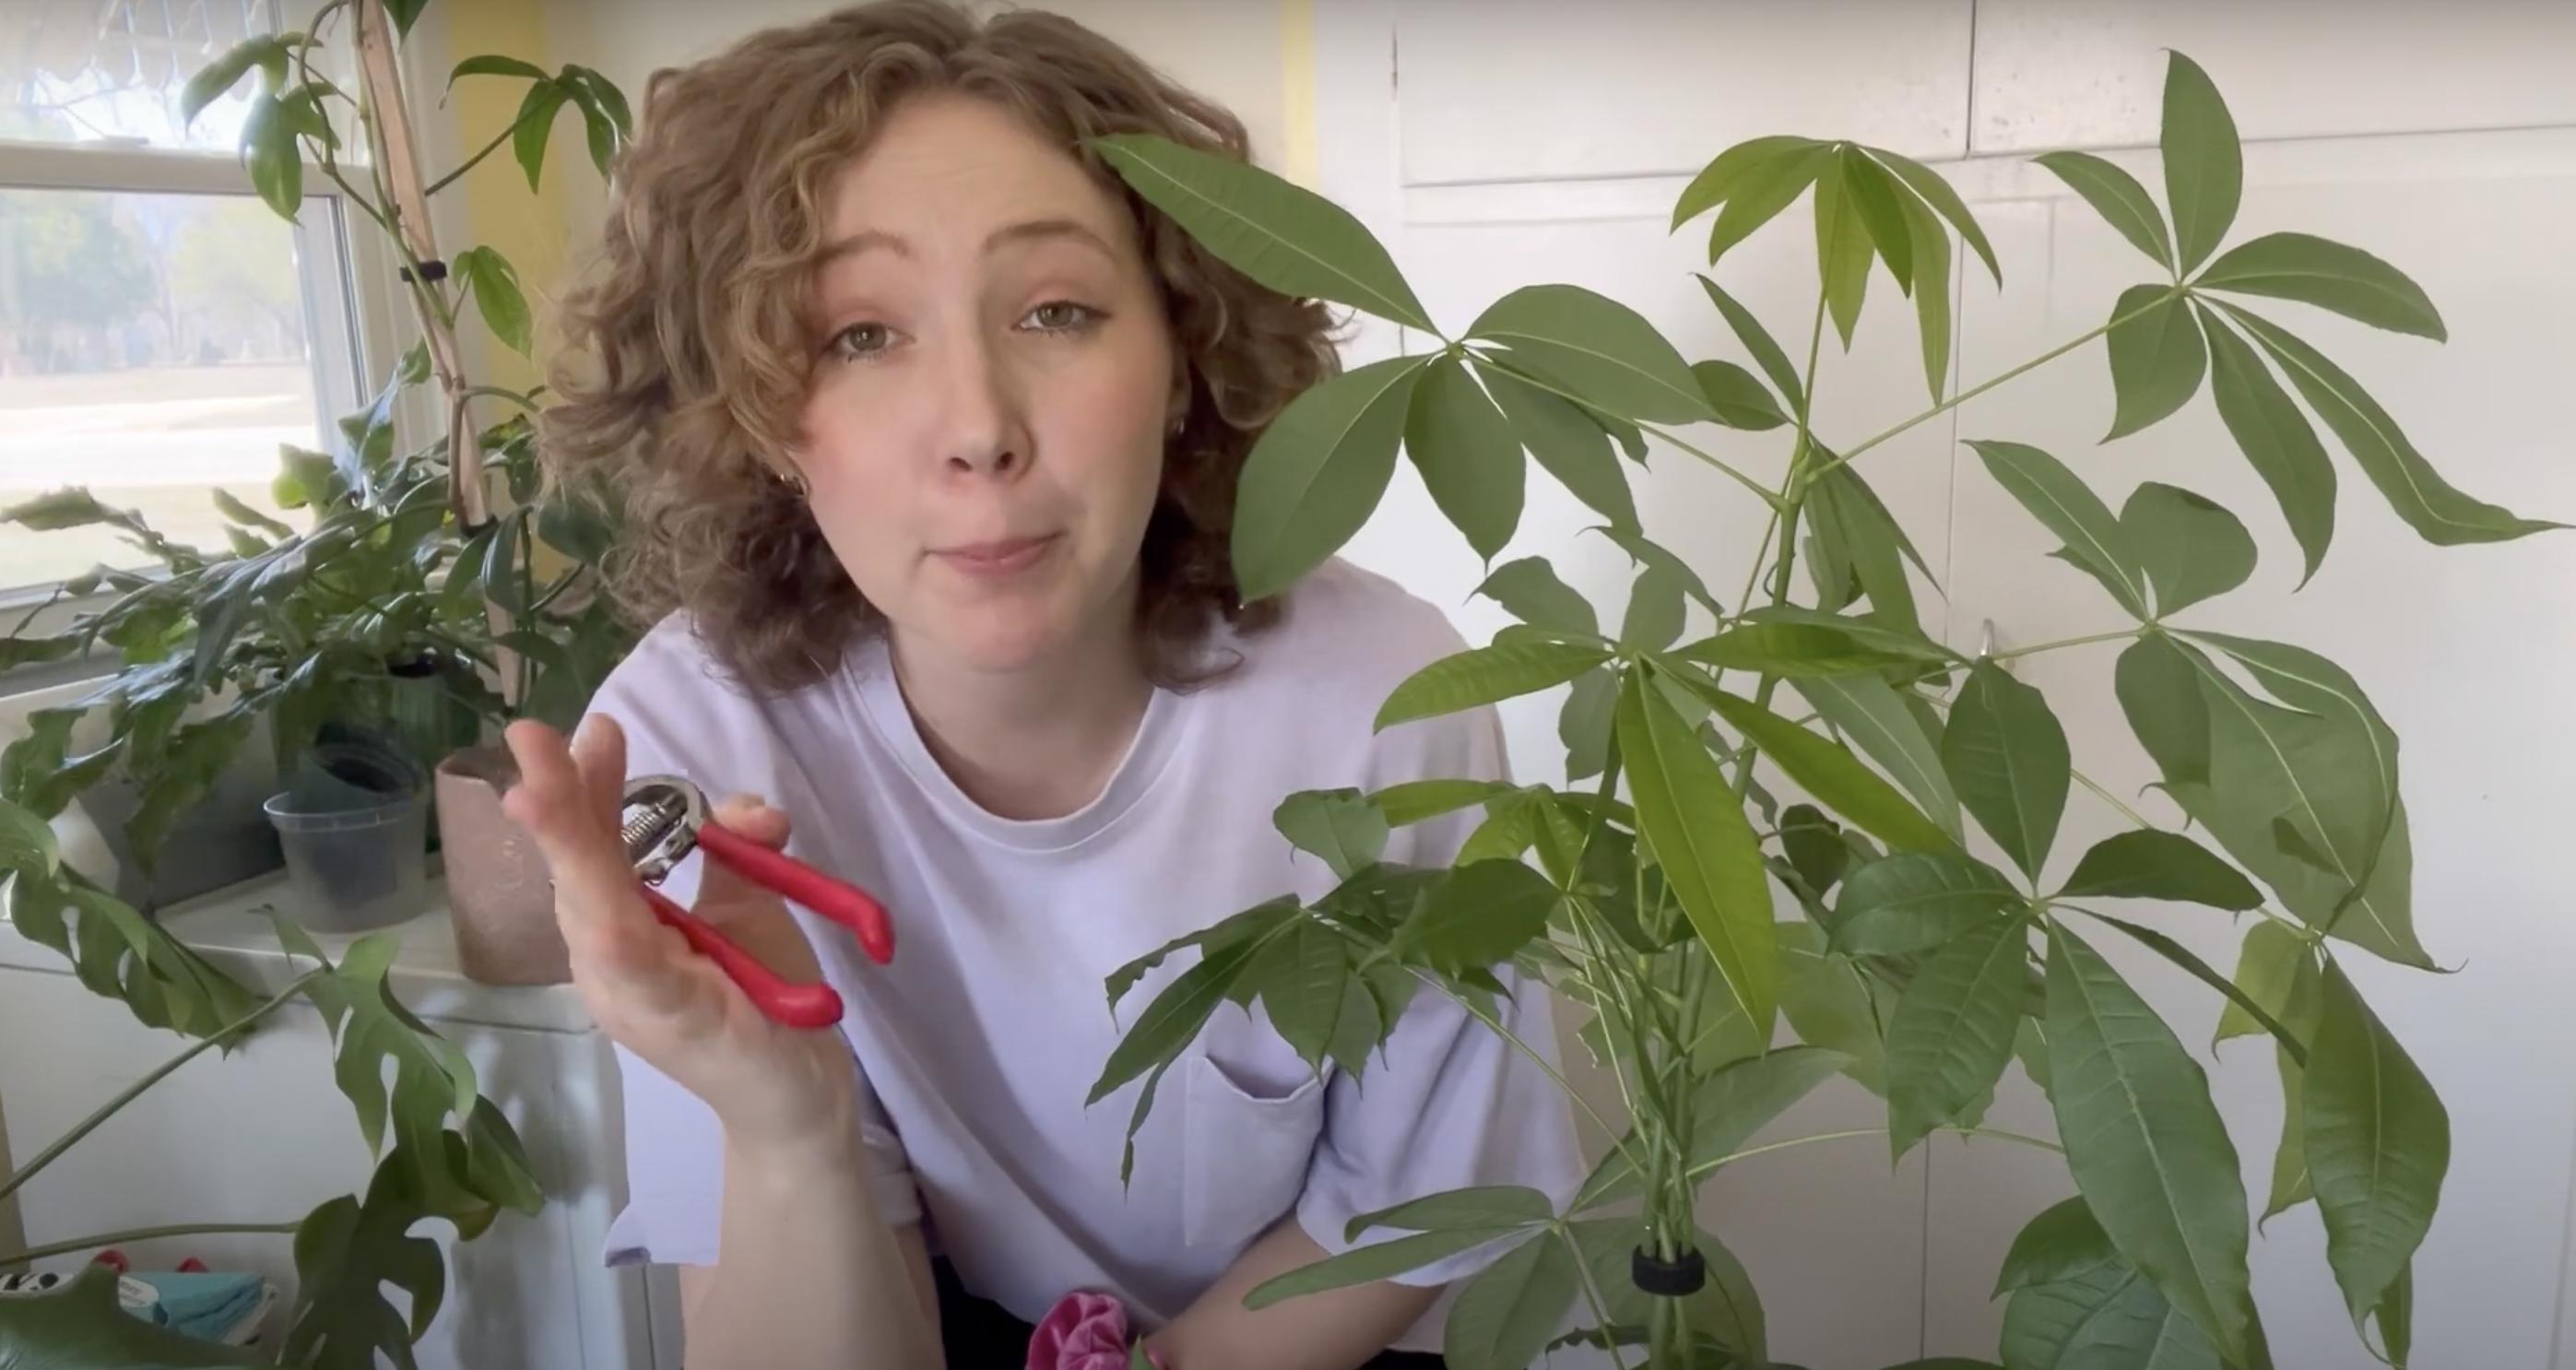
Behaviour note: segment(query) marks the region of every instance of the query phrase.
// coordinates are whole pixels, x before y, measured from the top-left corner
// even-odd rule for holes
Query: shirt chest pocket
[[[1326,1097],[1324,1079],[1307,1073],[1288,1086],[1250,1077],[1207,1054],[1188,1057],[1183,1198],[1183,1238],[1189,1246],[1237,1250],[1250,1243],[1295,1206],[1303,1190],[1312,1154],[1322,1131]]]

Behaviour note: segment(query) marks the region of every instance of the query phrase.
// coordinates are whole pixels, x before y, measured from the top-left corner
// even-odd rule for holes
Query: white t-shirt
[[[1095,802],[1061,819],[1005,821],[969,800],[931,757],[903,702],[879,637],[852,651],[831,679],[781,696],[746,693],[674,615],[610,676],[592,706],[625,726],[632,772],[688,775],[714,796],[757,793],[792,817],[791,855],[873,891],[891,911],[898,949],[891,967],[875,967],[839,927],[797,911],[847,1009],[842,1024],[864,1081],[865,1137],[885,1218],[915,1222],[971,1289],[1032,1322],[1068,1290],[1111,1291],[1156,1325],[1180,1313],[1258,1236],[1292,1209],[1317,1244],[1339,1253],[1350,1217],[1437,1191],[1477,1184],[1529,1184],[1563,1204],[1581,1177],[1567,1106],[1549,1079],[1444,996],[1423,990],[1361,1079],[1311,1071],[1265,1021],[1225,1004],[1166,1078],[1137,1142],[1133,1184],[1121,1187],[1120,1161],[1138,1082],[1086,1109],[1084,1101],[1120,1032],[1197,953],[1177,953],[1108,1012],[1103,977],[1162,943],[1285,892],[1315,899],[1337,883],[1328,869],[1278,836],[1270,815],[1290,792],[1447,777],[1506,779],[1499,724],[1489,708],[1372,733],[1375,712],[1396,683],[1464,644],[1438,611],[1381,577],[1335,561],[1303,580],[1277,627],[1229,643],[1244,659],[1231,674],[1189,692],[1156,691],[1129,752]],[[629,1200],[610,1233],[608,1259],[710,1264],[718,1258],[722,1131],[700,1100],[621,1050]],[[1386,860],[1444,865],[1482,815],[1474,810],[1395,831]],[[1545,990],[1515,983],[1514,1031],[1542,1053],[1555,1050]],[[1490,1257],[1474,1252],[1404,1277],[1422,1285],[1457,1279]],[[669,887],[684,902],[695,886],[693,858]],[[1435,1346],[1428,1318],[1403,1345]]]

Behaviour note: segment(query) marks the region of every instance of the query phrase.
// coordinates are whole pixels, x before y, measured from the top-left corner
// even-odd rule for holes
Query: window
[[[214,551],[227,545],[216,490],[269,513],[280,444],[324,448],[332,417],[360,404],[360,331],[353,311],[351,245],[339,201],[312,175],[298,225],[277,218],[258,200],[234,151],[250,83],[181,123],[179,93],[192,74],[245,37],[278,28],[272,0],[12,0],[0,6],[0,506],[67,485],[86,485],[108,504],[136,509],[173,540]],[[91,529],[41,533],[0,529],[0,596],[70,578],[97,564],[136,566],[149,560],[113,532]]]

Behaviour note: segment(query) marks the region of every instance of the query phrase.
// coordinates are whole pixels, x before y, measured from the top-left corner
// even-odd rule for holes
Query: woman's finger
[[[550,869],[567,938],[577,946],[600,943],[618,934],[640,939],[649,929],[629,926],[644,914],[632,867],[627,861],[609,817],[599,811],[589,784],[561,734],[539,722],[524,720],[511,724],[504,736],[520,769],[520,780],[504,798],[504,812],[534,838]],[[616,750],[622,752],[622,738],[611,739]],[[594,761],[602,744],[593,741]]]
[[[615,832],[623,823],[624,795],[627,778],[627,750],[621,727],[612,715],[590,713],[579,722],[571,741],[570,751],[581,774],[593,809],[608,829]]]

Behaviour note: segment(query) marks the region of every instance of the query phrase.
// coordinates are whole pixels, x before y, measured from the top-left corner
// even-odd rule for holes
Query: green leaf
[[[1987,920],[1950,941],[1925,961],[1905,990],[1887,1034],[1886,1065],[1892,1150],[1898,1160],[1934,1127],[1953,1121],[1966,1106],[1993,1089],[2011,1053],[2015,1028],[2021,1016],[2029,961],[2024,919]]]
[[[1255,1311],[1290,1299],[1334,1289],[1386,1280],[1507,1236],[1514,1228],[1481,1229],[1463,1228],[1418,1233],[1360,1247],[1272,1278],[1246,1293],[1244,1307]]]
[[[1209,946],[1201,961],[1174,979],[1148,1006],[1118,1044],[1086,1099],[1086,1105],[1095,1104],[1152,1067],[1169,1064],[1193,1040],[1219,1003],[1224,1001],[1235,982],[1253,967],[1267,947],[1292,926],[1291,915],[1268,924],[1256,933]],[[1113,976],[1113,1003],[1117,986]]]
[[[1105,979],[1108,1003],[1112,1010],[1145,975],[1162,964],[1172,952],[1188,947],[1199,947],[1207,951],[1245,941],[1267,941],[1289,923],[1306,915],[1294,896],[1281,896],[1237,913],[1208,928],[1173,939],[1154,950],[1122,965]]]
[[[1734,1156],[1754,1135],[1851,1063],[1847,1055],[1812,1045],[1794,1045],[1732,1063],[1710,1073],[1693,1087],[1690,1171],[1695,1178]],[[1568,1212],[1586,1210],[1634,1190],[1637,1178],[1624,1150],[1612,1149],[1579,1191]]]
[[[2328,1238],[2328,1257],[2357,1328],[2401,1279],[2432,1221],[2451,1154],[2449,1117],[2434,1088],[2331,960],[2323,974],[2322,1010],[2307,1066],[2301,1124],[2309,1169]]]
[[[2016,1029],[2014,1052],[2031,1080],[2053,1104],[2054,1098],[2054,1082],[2048,1066],[2044,1024],[2035,1019],[2025,1018]]]
[[[1784,855],[1810,891],[1820,896],[1839,882],[1853,855],[1837,825],[1812,805],[1794,804],[1784,810],[1779,824]]]
[[[2233,982],[2239,991],[2276,1018],[2289,1015],[2292,989],[2303,973],[2314,976],[2308,941],[2280,922],[2263,918],[2247,929]],[[2264,1034],[2268,1029],[2246,1009],[2231,1001],[2223,1010],[2212,1044],[2236,1037]]]
[[[252,97],[242,123],[240,148],[255,191],[273,213],[294,222],[303,200],[303,159],[298,143],[296,122],[277,96],[264,90]]]
[[[556,118],[568,98],[567,88],[555,80],[547,79],[534,82],[526,93],[515,121],[512,138],[514,156],[525,173],[532,192],[539,187],[542,168]]]
[[[1949,237],[1926,204],[1910,195],[1899,198],[1910,227],[1918,330],[1928,388],[1936,404],[1947,394],[1950,376],[1950,349],[1954,330],[1952,320],[1953,278]]]
[[[2123,1263],[2094,1219],[2081,1194],[2056,1203],[2033,1217],[2016,1236],[2004,1260],[1993,1293],[1998,1297],[2015,1290],[2076,1279],[2105,1264]]]
[[[2212,262],[2196,283],[2197,287],[2282,298],[2311,304],[2372,326],[2444,342],[2448,335],[2436,308],[2417,284],[2388,263],[2358,248],[2302,233],[2285,232],[2266,235],[2240,244]]]
[[[1369,801],[1383,814],[1389,827],[1402,827],[1484,802],[1499,795],[1513,792],[1511,787],[1499,782],[1462,779],[1430,779],[1396,784],[1370,794]]]
[[[1533,459],[1578,499],[1620,528],[1635,528],[1638,520],[1627,478],[1611,448],[1609,435],[1573,404],[1480,359],[1475,368]]]
[[[1782,1009],[1802,1042],[1837,1052],[1848,1058],[1843,1072],[1872,1093],[1885,1094],[1883,1022],[1894,1015],[1896,992],[1857,968],[1849,958],[1828,952],[1824,933],[1811,922],[1789,920],[1778,925],[1783,964]]]
[[[2276,1043],[2274,1055],[2284,1103],[2282,1132],[2276,1151],[2263,1219],[2267,1222],[2271,1217],[2315,1197],[2304,1140],[2303,1116],[2306,1070]],[[2302,957],[2292,968],[2290,984],[2279,1016],[2297,1033],[2313,1039],[2321,1010],[2322,984],[2314,956]]]
[[[2245,457],[2269,487],[2304,554],[2303,584],[2317,572],[2332,538],[2337,481],[2334,469],[2308,420],[2248,342],[2216,314],[2196,302],[2194,307],[2210,349],[2211,387],[2218,412]]]
[[[2232,590],[2249,578],[2256,563],[2256,546],[2240,521],[2224,507],[2191,491],[2153,481],[2139,485],[2123,507],[2119,522],[2127,541],[2142,564],[2155,593],[2157,615],[2168,616],[2195,603]]]
[[[2099,1370],[2222,1370],[2221,1360],[2202,1331],[2173,1307],[2155,1285],[2115,1254],[2072,1278],[2018,1289],[2008,1304],[2000,1346],[2005,1365],[2016,1370],[2039,1367],[2092,1368]]]
[[[524,356],[531,353],[531,316],[514,268],[504,257],[489,247],[476,246],[460,252],[452,264],[472,294],[485,323],[502,343]]]
[[[1726,251],[1752,235],[1837,166],[1836,144],[1808,142],[1803,146],[1778,145],[1753,164],[1745,166],[1712,226],[1707,260],[1713,267]]]
[[[2058,1129],[2070,1170],[2109,1239],[2230,1361],[2246,1362],[2254,1318],[2246,1265],[2247,1217],[2236,1152],[2210,1099],[2205,1075],[2163,1021],[2108,964],[2064,927],[2052,927],[2047,978],[2047,1032]]]
[[[2208,704],[2200,688],[2196,653],[2162,633],[2148,633],[2122,651],[2116,667],[2115,690],[2133,732],[2163,774],[2167,788],[2179,798],[2204,791],[2210,778],[2211,719]]]
[[[1850,625],[1747,619],[1713,637],[1680,648],[1675,657],[1724,670],[1739,670],[1789,679],[1847,675],[1901,667],[1916,668],[1941,660],[1937,650],[1911,651],[1883,645],[1884,639],[1862,636],[1858,631],[1872,626],[1860,620],[1844,620]]]
[[[67,1282],[43,1294],[12,1295],[0,1307],[0,1364],[16,1370],[68,1370],[112,1366],[125,1370],[210,1370],[214,1367],[265,1366],[275,1363],[271,1357],[156,1325],[124,1310],[119,1295],[119,1277],[113,1269],[95,1262],[81,1266]]]
[[[1643,317],[1617,301],[1574,285],[1552,284],[1520,288],[1495,302],[1469,327],[1468,336],[1510,347],[1510,358],[1565,386],[1578,396],[1624,419],[1660,423],[1708,421],[1717,417],[1683,357]]]
[[[435,1241],[409,1233],[413,1226],[436,1211],[417,1184],[425,1160],[399,1150],[380,1163],[363,1202],[344,1194],[314,1209],[298,1228],[293,1242],[298,1278],[297,1304],[284,1348],[288,1363],[338,1370],[365,1370],[376,1365],[380,1351],[399,1365],[411,1364],[411,1347],[437,1317],[445,1291],[445,1258]],[[410,1311],[409,1321],[384,1294],[388,1283],[404,1292]]]
[[[1167,214],[1218,257],[1276,292],[1344,303],[1427,334],[1439,332],[1384,248],[1355,217],[1326,199],[1249,163],[1190,149],[1151,134],[1122,134],[1091,139],[1089,144],[1146,200]]]
[[[1685,1318],[1694,1338],[1711,1338],[1722,1350],[1733,1352],[1739,1365],[1769,1364],[1767,1349],[1767,1320],[1755,1287],[1739,1259],[1715,1236],[1702,1229],[1695,1234],[1695,1244],[1706,1266],[1706,1284],[1685,1299]]]
[[[1632,583],[1619,637],[1621,644],[1632,650],[1655,652],[1670,646],[1680,635],[1686,623],[1687,612],[1682,581],[1661,563],[1646,565]]]
[[[582,111],[587,149],[596,170],[604,178],[610,176],[620,140],[619,131],[586,87],[574,85],[569,88],[569,97]]]
[[[2276,1038],[2280,1046],[2294,1061],[2303,1065],[2307,1054],[2305,1045],[2290,1030],[2189,949],[2155,929],[2098,913],[2093,915],[2100,921],[2127,934],[2199,980],[2220,992],[2230,1000],[2230,1007],[2253,1015],[2261,1026]]]
[[[1443,1357],[1446,1364],[1461,1370],[1518,1370],[1537,1363],[1577,1297],[1578,1267],[1575,1253],[1567,1241],[1553,1231],[1540,1231],[1473,1277],[1458,1290],[1444,1324]]]
[[[406,36],[422,11],[426,8],[428,0],[385,0],[385,8],[394,25],[398,36]]]
[[[2508,540],[2568,525],[2520,517],[2462,493],[2437,474],[2384,409],[2345,372],[2301,340],[2265,320],[2232,306],[2221,307],[2253,334],[2399,514],[2428,541],[2440,545]]]
[[[293,537],[296,531],[290,526],[270,517],[249,506],[228,491],[217,487],[212,492],[212,499],[218,509],[227,519],[268,533],[279,538]]]
[[[1748,140],[1725,149],[1695,176],[1677,200],[1669,228],[1676,230],[1686,222],[1721,205],[1744,185],[1748,174],[1788,154],[1802,153],[1820,146],[1817,140],[1790,135],[1772,135]]]
[[[1948,836],[1844,746],[1810,731],[1750,700],[1711,687],[1706,693],[1716,711],[1800,787],[1866,831],[1899,848],[1933,850],[1950,846]],[[1695,679],[1695,673],[1683,673],[1683,679]]]
[[[1793,410],[1802,403],[1803,391],[1797,371],[1778,343],[1753,314],[1705,274],[1696,274],[1704,290],[1736,336],[1773,384],[1787,409]]]
[[[2089,848],[2057,897],[2147,898],[2191,902],[2238,912],[2261,906],[2264,897],[2244,876],[2184,834],[2141,828],[2115,835]]]
[[[2236,127],[2218,90],[2199,66],[2177,51],[2171,52],[2163,97],[2161,151],[2181,270],[2186,276],[2197,270],[2223,239],[2238,210],[2242,189],[2241,149]]]
[[[1351,994],[1357,985],[1349,964],[1349,943],[1335,930],[1312,918],[1297,918],[1275,940],[1271,940],[1249,975],[1275,1029],[1310,1067],[1318,1067],[1343,1031],[1342,1016],[1353,1008],[1353,999],[1364,1012],[1369,1002],[1365,993]]]
[[[12,802],[0,799],[0,874],[15,872],[24,880],[52,880],[58,871],[60,859],[58,840],[46,820]]]
[[[2000,269],[1991,245],[1964,202],[1946,180],[1919,162],[1881,148],[1868,147],[1863,150],[1894,174],[1921,199],[1951,224],[1987,267],[1997,286],[2001,285]]]
[[[2258,699],[2193,650],[2182,654],[2198,673],[2209,720],[2210,771],[2206,787],[2174,786],[2175,798],[2246,868],[2273,887],[2293,916],[2390,959],[2424,968],[2433,966],[2411,927],[2411,842],[2397,774],[2397,738],[2351,676],[2323,658],[2290,645],[2201,633],[2195,637],[2226,652],[2280,703]],[[2296,853],[2281,848],[2284,828],[2302,845]]]
[[[593,500],[564,488],[545,500],[537,509],[537,534],[545,543],[584,566],[597,566],[611,551],[615,539],[607,516]]]
[[[1391,478],[1412,392],[1425,362],[1421,358],[1398,357],[1367,365],[1314,386],[1292,401],[1256,442],[1241,476],[1232,541],[1233,561],[1246,601],[1275,596],[1331,555],[1368,520]]]
[[[1712,616],[1723,617],[1724,609],[1710,594],[1700,576],[1677,554],[1634,529],[1615,526],[1598,526],[1591,530],[1611,540],[1627,552],[1634,564],[1671,578],[1687,597],[1705,607]]]
[[[1939,946],[1993,921],[2020,902],[2020,897],[2001,872],[1956,850],[1898,853],[1862,865],[1846,874],[1830,927],[1834,950],[1853,955],[1899,955]]]
[[[1347,879],[1358,870],[1377,861],[1383,853],[1391,827],[1387,815],[1355,789],[1308,791],[1291,794],[1274,812],[1274,825],[1293,845],[1322,859],[1340,878]]]
[[[2064,731],[2040,691],[2017,680],[1990,659],[1974,664],[1950,712],[1941,747],[1944,768],[1963,803],[2015,863],[2035,881],[2053,844],[2071,779],[2070,757]]]
[[[1719,423],[1746,431],[1768,431],[1789,422],[1767,389],[1749,373],[1732,363],[1715,359],[1692,363],[1690,368]]]
[[[1872,255],[1870,234],[1855,203],[1847,168],[1856,155],[1848,145],[1841,145],[1834,165],[1817,175],[1813,213],[1816,247],[1822,291],[1838,335],[1847,351],[1864,304]]]
[[[1504,963],[1541,934],[1561,893],[1537,872],[1517,860],[1478,860],[1442,873],[1411,917],[1398,927],[1389,945],[1397,955],[1452,974]]]
[[[1564,584],[1545,557],[1532,556],[1514,560],[1494,569],[1474,592],[1492,599],[1517,618],[1535,626],[1588,635],[1599,635],[1600,627],[1595,610],[1580,594]]]
[[[502,55],[487,54],[469,57],[459,62],[452,71],[448,86],[451,90],[458,81],[469,75],[502,75],[540,81],[549,79],[549,73],[543,68],[518,58]]]
[[[2037,448],[2017,443],[1987,440],[1970,442],[1995,480],[2045,526],[2066,542],[2062,557],[2094,577],[2135,617],[2149,618],[2146,572],[2124,530],[2091,489],[2061,462]]]
[[[1609,648],[1535,640],[1514,640],[1474,649],[1433,662],[1399,685],[1380,709],[1374,725],[1380,731],[1400,723],[1452,713],[1563,684],[1610,659]]]
[[[2171,266],[2174,251],[2162,215],[2146,190],[2131,174],[2103,158],[2078,151],[2061,151],[2040,155],[2033,159],[2075,191],[2119,234],[2160,265]]]
[[[1893,176],[1854,145],[1844,144],[1839,157],[1844,205],[1886,266],[1902,292],[1912,293],[1914,278],[1915,250],[1912,238],[1914,230],[1904,206],[1914,198],[1902,189]]]
[[[1614,731],[1619,678],[1612,670],[1596,669],[1577,677],[1559,715],[1558,733],[1566,754],[1567,777],[1572,781],[1586,780],[1605,773]]]
[[[2402,1367],[2409,1363],[2411,1348],[2413,1282],[2410,1264],[2399,1276],[2375,1310],[2374,1315],[2382,1333],[2383,1354],[2390,1364]]]
[[[1455,356],[1443,354],[1423,369],[1411,399],[1404,448],[1420,472],[1436,504],[1482,559],[1490,560],[1513,536],[1522,510],[1524,468],[1515,431]]]
[[[631,136],[633,124],[631,111],[625,96],[615,83],[596,70],[578,65],[567,65],[563,71],[563,78],[588,93],[591,99],[612,123],[621,142]]]
[[[1868,674],[1796,679],[1790,683],[1842,736],[1885,770],[1935,824],[1956,841],[1961,835],[1958,798],[1945,772],[1939,750],[1920,722],[1888,683]]]
[[[1834,568],[1848,568],[1872,603],[1870,617],[1888,626],[1914,632],[1920,623],[1912,590],[1900,555],[1921,564],[1920,555],[1874,493],[1849,466],[1837,468],[1811,486],[1807,509],[1818,555]],[[1825,609],[1839,608],[1836,599],[1849,600],[1848,591],[1829,591],[1826,584],[1839,579],[1838,571],[1812,570]]]
[[[1440,1192],[1390,1207],[1353,1216],[1345,1226],[1343,1241],[1354,1242],[1367,1232],[1381,1227],[1411,1231],[1433,1231],[1467,1229],[1488,1231],[1545,1224],[1554,1217],[1554,1210],[1546,1194],[1527,1187],[1501,1185],[1470,1187]]]
[[[1633,672],[1624,683],[1616,723],[1617,746],[1628,767],[1639,827],[1677,900],[1713,956],[1730,995],[1762,1039],[1768,1037],[1777,997],[1778,965],[1771,898],[1760,846],[1741,806],[1710,753],[1661,693],[1648,689],[1646,672]]]
[[[258,35],[239,43],[193,74],[181,90],[179,109],[182,127],[191,124],[204,108],[223,96],[255,65],[283,55],[283,45],[275,35]]]
[[[2123,291],[2112,310],[2114,319],[2130,316],[2109,330],[2107,349],[2116,402],[2114,423],[2102,441],[2110,441],[2139,431],[2174,413],[2197,393],[2207,370],[2207,346],[2192,312],[2171,286],[2137,285]]]

